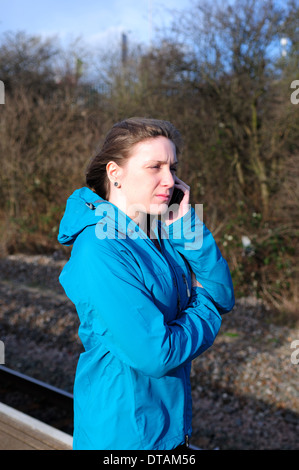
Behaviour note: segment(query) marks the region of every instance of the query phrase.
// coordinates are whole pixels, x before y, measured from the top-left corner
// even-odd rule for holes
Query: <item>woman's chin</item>
[[[165,203],[153,204],[150,205],[150,208],[149,213],[153,215],[162,215],[166,213],[168,209],[168,205],[165,201]]]

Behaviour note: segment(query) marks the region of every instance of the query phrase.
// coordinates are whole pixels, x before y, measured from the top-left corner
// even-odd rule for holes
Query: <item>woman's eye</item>
[[[155,169],[161,169],[161,166],[159,165],[154,166],[150,167],[150,168]],[[171,168],[170,171],[176,172],[177,170],[177,168]]]

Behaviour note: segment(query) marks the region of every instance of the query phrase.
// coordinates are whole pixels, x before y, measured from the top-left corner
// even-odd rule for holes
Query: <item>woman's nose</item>
[[[169,170],[165,170],[165,172],[163,175],[162,181],[162,185],[167,187],[172,188],[174,185],[175,179],[175,175]]]

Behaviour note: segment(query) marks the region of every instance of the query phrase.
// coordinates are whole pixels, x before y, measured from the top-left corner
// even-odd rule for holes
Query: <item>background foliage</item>
[[[282,9],[272,0],[235,0],[233,7],[229,2],[198,4],[178,18],[174,13],[172,28],[159,33],[155,42],[149,49],[139,44],[130,45],[129,50],[101,51],[91,55],[79,41],[65,51],[55,40],[29,36],[25,33],[3,34],[0,44],[0,78],[5,84],[5,104],[0,107],[0,188],[1,206],[0,247],[2,256],[19,251],[49,253],[62,248],[57,243],[58,228],[67,197],[77,188],[84,184],[84,170],[89,160],[112,124],[126,117],[139,115],[170,120],[181,130],[185,143],[179,176],[191,185],[192,204],[204,203],[204,221],[215,237],[230,266],[237,296],[258,295],[275,307],[279,318],[292,320],[296,318],[298,302],[298,232],[299,105],[291,102],[292,82],[298,78],[299,12],[297,2],[289,1]],[[91,66],[96,72],[96,80],[88,77]],[[282,51],[281,38],[288,38]]]

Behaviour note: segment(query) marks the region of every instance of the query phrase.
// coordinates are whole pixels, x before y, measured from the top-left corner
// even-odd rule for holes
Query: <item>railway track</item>
[[[11,369],[4,366],[0,366],[0,402],[13,407],[18,410],[23,412],[62,431],[72,434],[73,428],[73,398],[72,394],[41,381]]]

